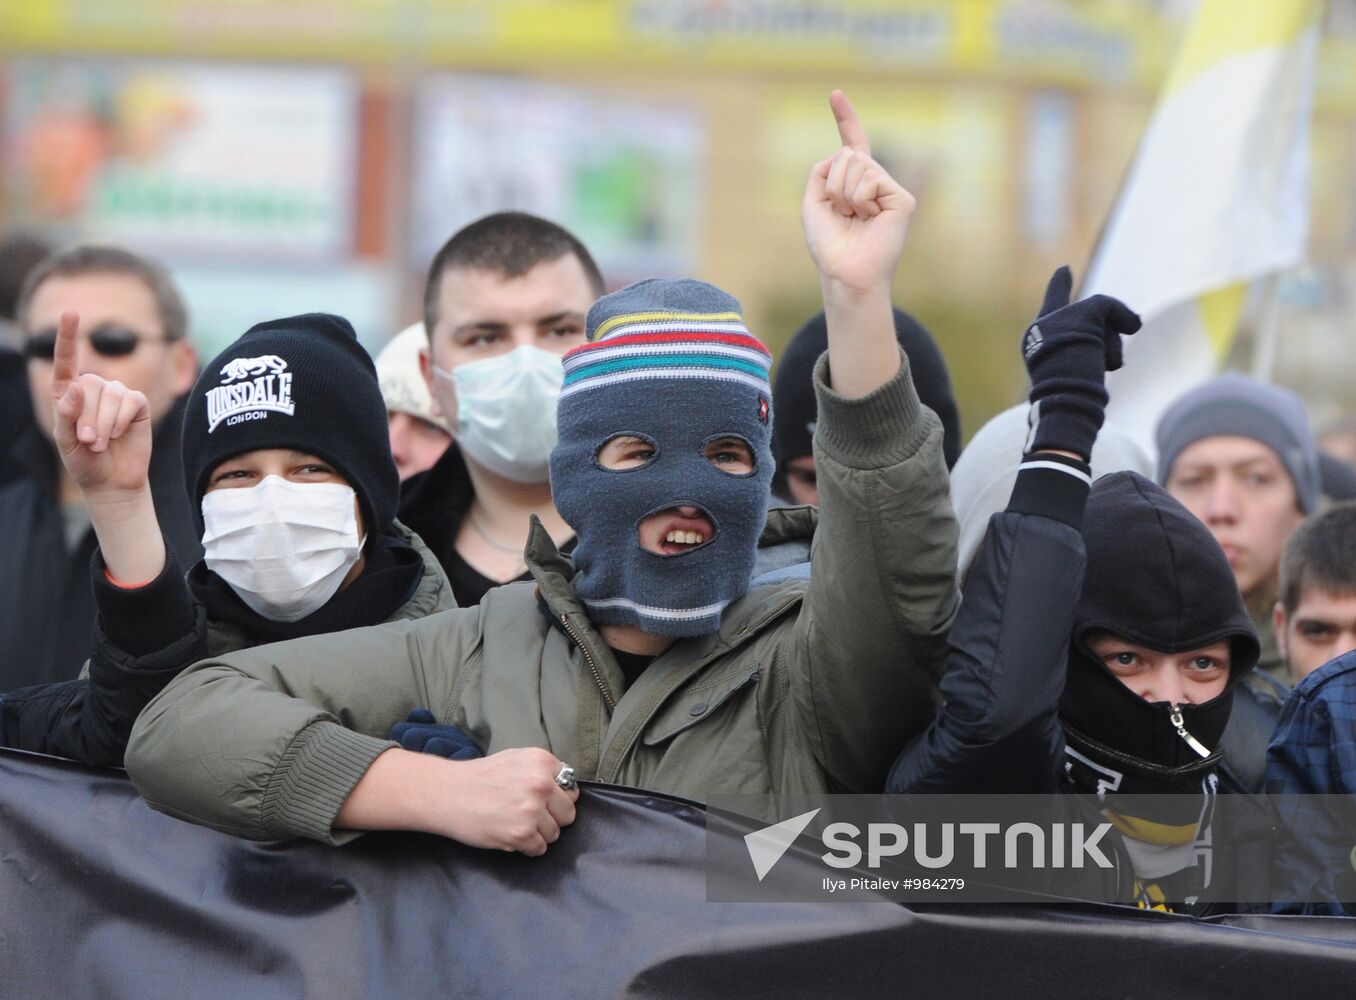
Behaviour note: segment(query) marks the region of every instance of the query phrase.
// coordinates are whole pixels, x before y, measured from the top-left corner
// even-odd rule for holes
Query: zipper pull
[[[1173,702],[1170,713],[1170,722],[1176,729],[1177,734],[1202,758],[1207,758],[1211,756],[1211,752],[1185,728],[1183,714],[1179,704]]]

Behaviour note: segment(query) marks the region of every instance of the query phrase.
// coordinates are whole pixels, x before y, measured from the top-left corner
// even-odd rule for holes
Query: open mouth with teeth
[[[680,510],[676,508],[658,514],[657,548],[663,555],[676,555],[693,550],[706,544],[714,538],[716,533],[714,525],[706,515],[690,508]]]

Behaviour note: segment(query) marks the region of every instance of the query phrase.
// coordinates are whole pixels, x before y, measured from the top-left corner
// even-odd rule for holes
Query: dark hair
[[[539,264],[572,254],[578,259],[596,296],[601,296],[606,289],[600,270],[584,245],[569,232],[555,223],[523,212],[500,212],[483,217],[458,231],[439,250],[431,263],[425,288],[423,307],[425,328],[431,337],[438,318],[438,301],[443,273],[452,268],[480,269],[496,272],[510,278],[520,277]]]
[[[1280,598],[1287,615],[1292,614],[1299,603],[1305,587],[1313,587],[1339,595],[1356,594],[1356,501],[1334,505],[1325,511],[1310,517],[1293,532],[1284,547],[1279,566],[1279,588]]]
[[[16,231],[0,236],[0,320],[13,321],[17,318],[21,292],[29,273],[53,252],[51,246],[34,234],[22,231]]]
[[[166,339],[179,340],[187,335],[188,325],[187,309],[179,292],[166,270],[157,263],[118,246],[95,244],[82,244],[49,256],[29,273],[20,293],[16,314],[21,326],[27,331],[27,312],[36,290],[44,281],[53,276],[74,277],[92,274],[114,274],[127,275],[141,280],[153,294]]]

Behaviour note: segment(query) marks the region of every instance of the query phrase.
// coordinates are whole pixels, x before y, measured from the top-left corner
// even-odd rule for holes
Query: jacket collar
[[[758,542],[760,549],[791,542],[811,540],[816,530],[819,515],[818,508],[810,505],[796,505],[798,506],[774,507],[768,510],[766,524]]]
[[[625,689],[624,678],[610,648],[590,619],[571,585],[574,568],[568,557],[562,555],[540,520],[533,515],[524,557],[546,612],[598,667],[608,691],[604,696],[610,710],[615,708]],[[672,675],[674,660],[683,664],[686,672],[692,672],[758,633],[766,624],[784,614],[803,599],[804,583],[794,586],[760,587],[735,601],[725,609],[719,631],[708,635],[678,640],[662,655]],[[774,541],[800,536],[807,528],[812,533],[817,513],[811,508],[787,508],[768,512]]]

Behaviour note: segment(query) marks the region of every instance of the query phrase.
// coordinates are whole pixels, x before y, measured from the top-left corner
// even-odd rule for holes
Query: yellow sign
[[[609,65],[629,68],[905,71],[911,74],[964,72],[1071,83],[1090,81],[1152,85],[1160,76],[1171,27],[1141,10],[1123,7],[1033,5],[1004,0],[506,0],[485,3],[449,0],[64,0],[0,4],[0,51],[11,53],[73,52],[319,59],[378,64],[414,60],[424,67],[451,65],[494,67]]]

